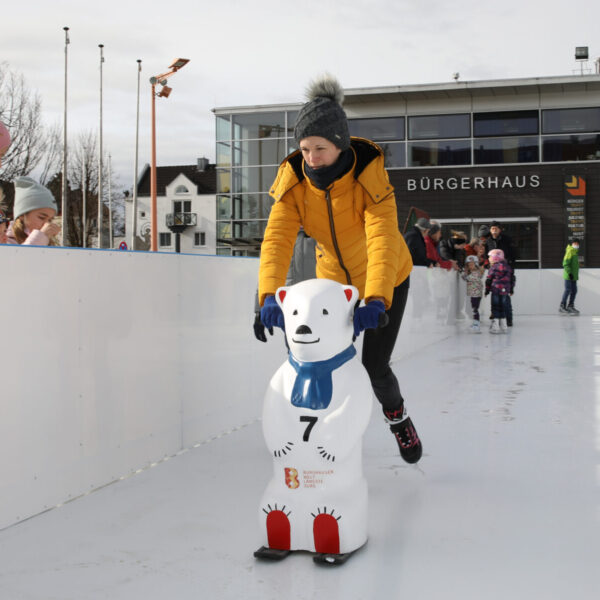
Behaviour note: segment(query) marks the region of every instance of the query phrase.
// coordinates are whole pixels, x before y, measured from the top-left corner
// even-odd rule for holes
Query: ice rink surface
[[[259,545],[257,506],[273,467],[263,443],[260,422],[238,423],[232,413],[232,430],[126,479],[0,532],[0,600],[216,600],[359,599],[564,600],[598,600],[600,591],[600,317],[518,317],[507,335],[470,335],[462,324],[456,334],[394,364],[408,407],[424,445],[424,456],[417,466],[408,466],[398,456],[395,442],[376,406],[364,443],[364,465],[370,492],[369,543],[341,567],[316,566],[307,553],[293,554],[280,563],[258,562],[251,554]]]

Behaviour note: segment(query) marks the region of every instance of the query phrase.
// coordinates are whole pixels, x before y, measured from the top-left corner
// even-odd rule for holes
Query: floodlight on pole
[[[157,239],[157,191],[156,168],[156,124],[155,103],[156,97],[168,97],[173,89],[166,85],[167,79],[188,63],[190,59],[178,58],[173,61],[168,72],[150,78],[151,90],[151,179],[150,183],[151,193],[151,251],[156,252],[158,248]],[[156,84],[162,85],[162,89],[158,94],[156,91]]]

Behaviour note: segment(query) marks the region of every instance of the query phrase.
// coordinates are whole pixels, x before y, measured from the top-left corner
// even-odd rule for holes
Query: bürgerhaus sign
[[[455,190],[515,189],[534,188],[540,187],[540,176],[537,174],[529,175],[501,176],[467,176],[433,177],[425,176],[417,178],[408,178],[406,181],[406,191],[432,191]]]

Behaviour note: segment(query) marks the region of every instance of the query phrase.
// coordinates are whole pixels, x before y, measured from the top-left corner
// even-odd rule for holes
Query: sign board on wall
[[[574,175],[569,175],[565,177],[565,198],[567,239],[569,243],[575,238],[579,239],[581,248],[579,252],[579,257],[580,263],[584,264],[585,260],[585,248],[586,218],[585,214],[586,196],[586,182],[583,177]]]

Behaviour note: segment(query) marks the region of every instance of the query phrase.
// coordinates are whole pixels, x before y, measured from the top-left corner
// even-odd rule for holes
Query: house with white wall
[[[199,158],[196,165],[162,166],[157,167],[157,220],[158,250],[162,252],[176,252],[196,254],[216,254],[216,177],[214,164],[209,164],[208,159]],[[131,250],[150,250],[150,221],[151,207],[150,184],[150,166],[145,164],[138,182],[137,207],[137,216],[135,228],[135,248],[132,243],[133,223],[133,199],[128,197],[126,203],[127,242]]]

